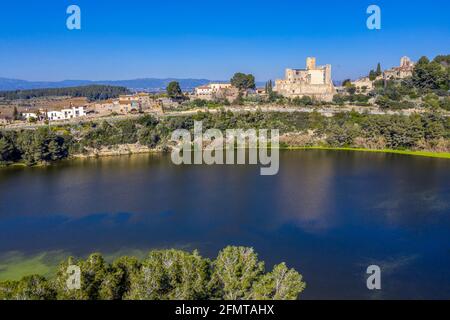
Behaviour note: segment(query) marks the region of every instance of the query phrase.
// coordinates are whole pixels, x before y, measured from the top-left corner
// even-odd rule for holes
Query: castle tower
[[[306,62],[306,69],[308,70],[315,69],[316,65],[316,58],[314,57],[307,57]]]
[[[411,66],[411,61],[409,57],[405,56],[401,58],[400,63],[400,67],[407,67]]]

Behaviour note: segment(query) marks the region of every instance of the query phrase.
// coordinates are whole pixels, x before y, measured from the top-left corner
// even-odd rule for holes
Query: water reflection
[[[135,249],[143,252],[152,248],[171,247],[199,249],[204,256],[213,256],[223,247],[230,244],[253,246],[268,264],[284,261],[302,272],[308,284],[305,298],[450,298],[450,183],[450,160],[419,158],[396,155],[318,151],[297,152],[282,152],[280,171],[277,176],[259,176],[259,166],[174,166],[168,156],[155,154],[69,161],[47,168],[11,168],[0,170],[0,263],[3,255],[14,250],[32,256],[47,251],[62,251],[82,255],[95,251],[107,253]],[[365,269],[370,264],[379,264],[384,271],[382,293],[368,292],[365,286]]]

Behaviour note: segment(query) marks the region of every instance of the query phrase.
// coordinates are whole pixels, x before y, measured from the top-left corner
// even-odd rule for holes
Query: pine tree
[[[379,76],[383,75],[382,74],[381,65],[382,64],[378,63],[376,71],[376,75]]]
[[[304,291],[306,284],[302,281],[302,277],[295,269],[288,269],[285,263],[280,264],[275,266],[272,272],[265,274],[253,285],[251,299],[258,300],[296,300],[299,298],[299,294]]]
[[[267,84],[267,86],[266,93],[270,95],[273,91],[273,89],[272,80],[269,80]]]
[[[4,138],[0,138],[0,163],[5,162],[11,161],[14,149],[12,143],[5,138],[3,137]]]
[[[15,120],[19,120],[20,116],[19,117],[19,113],[16,106],[15,108],[14,106],[13,115],[13,119]]]

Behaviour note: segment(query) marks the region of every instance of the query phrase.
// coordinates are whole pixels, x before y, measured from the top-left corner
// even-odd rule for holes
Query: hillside
[[[0,92],[0,98],[5,98],[6,100],[29,99],[55,96],[84,97],[91,101],[98,100],[103,100],[112,98],[116,98],[121,94],[126,94],[130,91],[125,87],[114,86],[98,85],[89,85],[87,86],[81,86],[61,88],[54,88],[36,89],[24,90],[4,91]]]

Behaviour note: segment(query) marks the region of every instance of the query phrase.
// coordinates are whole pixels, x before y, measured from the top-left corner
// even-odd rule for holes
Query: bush
[[[441,100],[440,99],[440,103],[439,106],[443,109],[449,111],[450,111],[450,97],[446,97]]]
[[[291,103],[296,106],[310,106],[314,104],[314,100],[311,97],[307,96],[303,96],[300,98],[301,97],[296,97],[293,99],[292,99]]]

